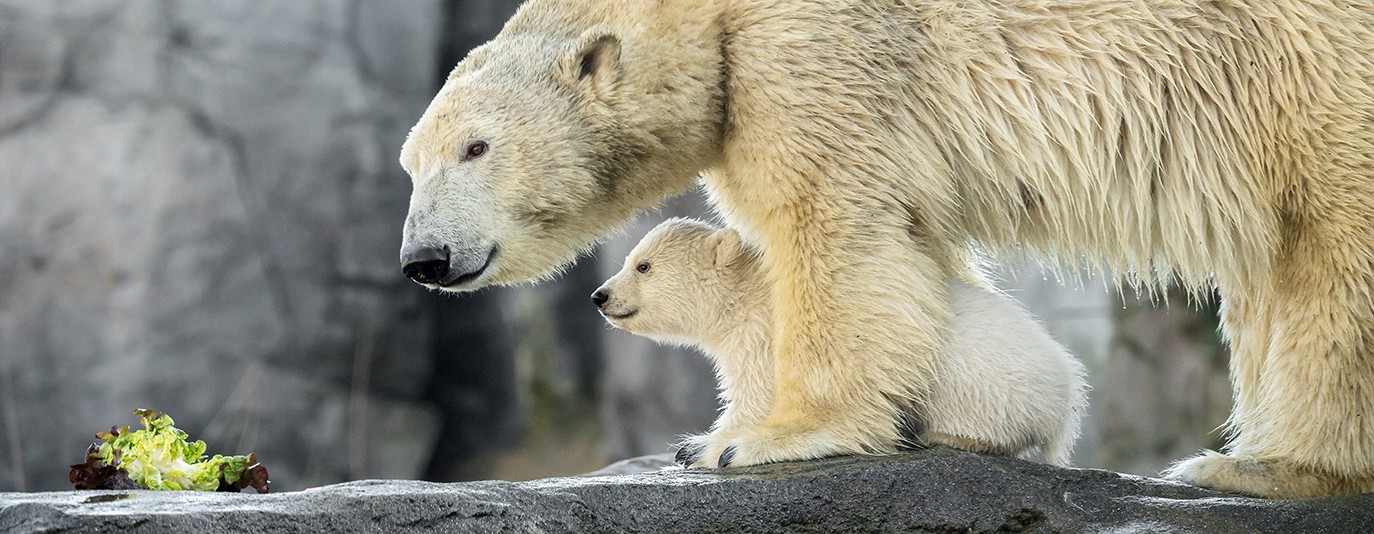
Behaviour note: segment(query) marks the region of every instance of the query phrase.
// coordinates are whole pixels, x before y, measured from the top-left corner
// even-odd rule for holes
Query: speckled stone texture
[[[252,531],[269,532],[783,532],[890,531],[913,532],[1283,532],[1368,532],[1374,522],[1374,494],[1308,500],[1270,501],[1235,496],[1162,481],[1093,470],[1065,469],[938,448],[882,458],[849,457],[710,472],[675,468],[641,473],[548,479],[521,483],[485,482],[447,484],[404,481],[360,481],[288,493],[261,495],[238,494],[75,492],[0,495],[0,532],[170,532],[206,534]],[[644,467],[653,469],[661,460],[649,459]]]

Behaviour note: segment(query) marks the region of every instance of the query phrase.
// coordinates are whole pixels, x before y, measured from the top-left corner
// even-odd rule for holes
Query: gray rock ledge
[[[1324,532],[1368,532],[1374,529],[1374,494],[1306,500],[1270,501],[1236,496],[1163,481],[1097,470],[1068,469],[939,448],[885,457],[849,457],[708,472],[673,468],[643,473],[558,478],[523,482],[434,483],[413,481],[361,481],[271,495],[176,492],[92,492],[0,493],[0,532],[175,532],[181,534],[248,532],[673,532],[888,531],[952,533],[973,532]]]

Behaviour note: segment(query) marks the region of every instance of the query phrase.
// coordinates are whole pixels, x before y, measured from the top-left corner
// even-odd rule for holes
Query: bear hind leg
[[[1269,281],[1249,287],[1223,287],[1225,329],[1232,342],[1232,378],[1237,402],[1229,423],[1235,434],[1224,455],[1210,452],[1177,463],[1165,473],[1169,477],[1212,488],[1272,498],[1308,497],[1374,491],[1374,255],[1374,231],[1368,227],[1369,215],[1347,206],[1347,210],[1328,209],[1318,216],[1304,217],[1289,230]]]

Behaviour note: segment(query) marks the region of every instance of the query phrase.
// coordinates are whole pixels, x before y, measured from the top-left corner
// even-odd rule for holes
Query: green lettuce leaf
[[[97,433],[99,440],[88,449],[86,463],[73,465],[69,478],[77,489],[129,489],[130,484],[138,488],[157,490],[236,491],[251,486],[260,493],[267,493],[269,483],[266,468],[259,464],[255,455],[237,456],[205,456],[206,444],[202,441],[188,441],[188,435],[174,426],[174,422],[169,415],[145,409],[136,411],[145,429],[131,432],[127,426],[121,428],[111,427],[110,431]]]

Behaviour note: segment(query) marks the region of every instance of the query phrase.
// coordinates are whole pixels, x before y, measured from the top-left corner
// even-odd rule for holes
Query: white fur
[[[1222,330],[1232,349],[1231,376],[1236,391],[1226,455],[1198,455],[1170,473],[1198,485],[1271,497],[1304,497],[1374,490],[1374,268],[1374,1],[1349,0],[528,0],[497,37],[463,60],[412,131],[401,157],[416,186],[405,236],[406,246],[448,247],[455,272],[490,262],[481,275],[442,289],[460,291],[545,277],[633,215],[688,187],[701,172],[719,213],[761,249],[774,318],[775,391],[767,419],[734,441],[734,464],[745,465],[839,454],[889,452],[901,441],[892,424],[912,403],[920,405],[934,382],[936,353],[948,337],[948,279],[970,277],[966,251],[972,241],[995,253],[1076,264],[1104,262],[1128,280],[1148,283],[1170,278],[1221,294]],[[480,159],[463,158],[465,144],[479,138],[491,146]]]
[[[715,362],[724,409],[710,433],[724,437],[762,422],[771,406],[774,365],[772,358],[772,316],[755,251],[741,245],[733,230],[716,230],[696,221],[672,219],[651,231],[629,255],[622,269],[600,289],[611,297],[603,311],[614,325],[662,342],[697,346]],[[1038,455],[1049,463],[1067,466],[1086,404],[1084,368],[1009,296],[959,281],[949,285],[951,308],[949,341],[936,356],[934,384],[929,393],[922,438],[927,443],[1028,458]],[[688,440],[704,449],[696,465],[714,466],[721,451],[710,445],[728,440],[699,437]],[[900,360],[889,373],[915,373],[916,366],[903,368]],[[652,266],[646,274],[636,271],[642,262]],[[633,311],[627,320],[615,316]]]
[[[937,370],[929,401],[929,430],[932,442],[940,442],[943,436],[984,441],[1007,449],[996,452],[1021,453],[1028,447],[1037,447],[1049,463],[1067,466],[1087,402],[1084,366],[1046,332],[1025,309],[1008,296],[964,283],[950,284],[951,317],[949,339],[936,358]]]

